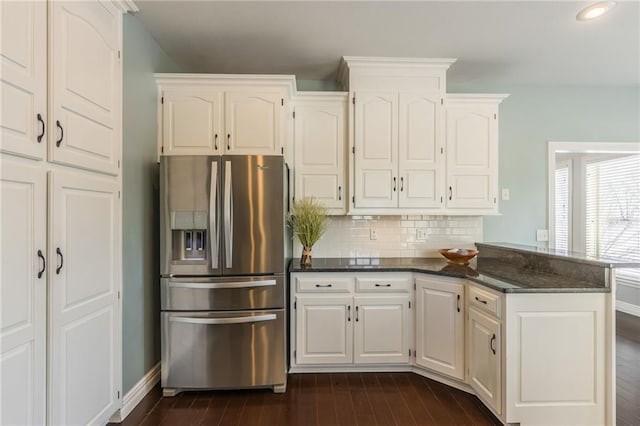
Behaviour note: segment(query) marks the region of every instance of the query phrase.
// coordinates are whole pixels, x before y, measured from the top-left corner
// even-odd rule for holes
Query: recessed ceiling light
[[[582,10],[577,14],[576,19],[580,21],[587,21],[601,16],[606,13],[610,10],[616,5],[616,1],[603,1],[601,2],[595,3],[587,7]]]

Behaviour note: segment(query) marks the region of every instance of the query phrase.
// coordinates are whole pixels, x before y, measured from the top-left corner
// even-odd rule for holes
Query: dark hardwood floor
[[[616,340],[616,356],[617,380],[616,384],[617,396],[617,426],[640,426],[640,318],[617,311],[616,322],[617,335]]]
[[[155,387],[123,422],[122,426],[139,425],[297,425],[303,426],[322,425],[494,425],[501,424],[476,397],[411,373],[350,373],[346,374],[290,374],[287,393],[275,394],[268,390],[186,392],[174,398],[162,398],[159,386]],[[617,320],[617,426],[640,426],[640,318],[618,312]]]
[[[173,398],[162,398],[159,387],[155,388],[127,418],[121,425],[298,425],[302,426],[325,425],[448,425],[500,425],[499,421],[474,396],[411,373],[360,373],[328,374],[290,374],[286,394],[275,394],[269,390],[190,392],[183,393]]]

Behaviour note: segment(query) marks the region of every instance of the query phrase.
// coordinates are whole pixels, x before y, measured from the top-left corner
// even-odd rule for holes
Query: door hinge
[[[497,114],[494,114],[494,120],[498,119],[497,118]]]
[[[164,148],[165,147],[161,146],[161,153],[164,153]]]
[[[297,307],[297,302],[294,301],[294,309],[298,308]]]
[[[285,99],[281,98],[281,106],[284,106],[284,100]]]
[[[292,199],[293,202],[295,202],[295,196],[293,196]]]
[[[411,309],[411,301],[409,301],[408,304],[409,309]]]
[[[355,146],[353,146],[352,149],[352,153],[355,154]]]
[[[164,98],[162,95],[161,100],[161,104],[164,104]]]
[[[408,352],[409,357],[411,357],[411,352],[412,352],[410,348],[409,350],[409,354]]]
[[[355,196],[352,196],[352,202],[355,206]]]
[[[443,105],[443,98],[441,98],[441,105]]]
[[[294,360],[297,360],[297,350],[294,350]]]
[[[497,200],[495,196],[494,199],[494,204],[496,204]]]
[[[281,154],[284,154],[284,147],[281,147]]]
[[[440,150],[441,152],[442,155],[444,153],[444,149],[442,146]]]
[[[416,283],[414,280],[413,287],[415,291],[416,289]]]
[[[117,55],[118,55],[118,59],[122,58],[121,57],[121,52],[119,49]]]
[[[352,104],[355,105],[355,99],[356,99],[354,95],[352,99]]]
[[[120,391],[117,391],[117,399],[120,399]]]
[[[296,114],[294,110],[292,114],[293,115],[293,119],[297,118],[296,117]]]
[[[120,168],[120,160],[118,160],[117,163],[117,167]]]
[[[441,205],[443,202],[443,198],[441,195],[440,200],[441,198]]]
[[[117,295],[118,301],[120,298],[120,290],[119,292],[118,290]]]
[[[121,191],[118,191],[118,197],[120,200],[121,196]]]

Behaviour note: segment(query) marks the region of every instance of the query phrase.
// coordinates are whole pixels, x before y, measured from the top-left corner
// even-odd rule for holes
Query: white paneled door
[[[2,386],[0,390],[0,424],[5,425],[45,424],[46,308],[46,273],[45,269],[46,243],[46,173],[37,166],[3,160],[0,164],[0,219],[1,225],[0,232],[2,260],[0,302],[0,374]]]
[[[164,91],[163,96],[163,133],[162,138],[163,155],[173,155],[222,154],[224,150],[222,123],[222,92],[216,91],[197,91],[192,92],[182,91]]]
[[[284,98],[278,93],[227,92],[225,92],[225,149],[227,154],[268,155],[280,155],[282,145],[280,131],[281,110],[284,105]]]
[[[49,160],[55,162],[110,174],[118,174],[120,156],[121,66],[119,47],[121,14],[112,3],[94,1],[50,2],[52,18],[50,32],[50,57],[52,62],[51,79],[51,103]]]
[[[115,180],[94,177],[79,173],[49,172],[51,218],[49,275],[50,279],[50,363],[49,376],[51,392],[49,396],[49,420],[51,424],[104,424],[119,406],[117,386],[120,366],[120,344],[115,333],[119,326],[118,293],[120,247],[118,243],[120,230],[118,186]]]
[[[47,52],[47,4],[43,1],[1,1],[0,9],[0,151],[7,152],[40,160],[45,157],[47,141],[45,130],[47,116],[46,112],[47,78],[46,70]]]
[[[482,313],[471,306],[469,310],[468,337],[468,367],[469,383],[479,397],[493,408],[500,415],[502,411],[500,390],[502,386],[501,379],[501,342],[500,323],[494,319]]]

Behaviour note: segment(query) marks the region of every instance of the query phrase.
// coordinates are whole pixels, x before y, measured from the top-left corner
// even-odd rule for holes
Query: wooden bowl
[[[447,259],[448,263],[459,265],[465,265],[469,264],[469,261],[475,257],[480,251],[468,249],[468,253],[464,254],[459,253],[455,252],[448,252],[452,249],[440,249],[439,253]]]

